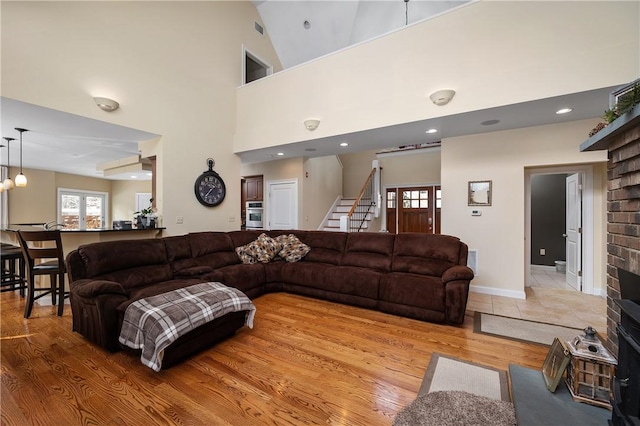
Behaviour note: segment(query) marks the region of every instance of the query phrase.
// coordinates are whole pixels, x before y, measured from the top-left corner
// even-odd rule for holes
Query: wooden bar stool
[[[0,247],[0,264],[2,269],[1,273],[0,282],[1,292],[20,290],[21,297],[24,297],[26,288],[25,269],[24,259],[20,248],[21,247],[3,243]]]
[[[33,307],[34,301],[46,295],[51,293],[52,304],[55,305],[58,299],[58,316],[63,315],[64,299],[68,294],[65,290],[65,266],[60,233],[60,230],[42,231],[25,231],[19,230],[18,235],[23,256],[25,260],[28,289],[24,317],[29,318]],[[50,275],[50,287],[35,287],[35,276]],[[40,293],[36,297],[35,292]]]

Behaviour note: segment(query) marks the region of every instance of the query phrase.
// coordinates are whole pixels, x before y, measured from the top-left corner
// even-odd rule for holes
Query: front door
[[[440,212],[441,192],[439,186],[426,186],[422,187],[388,188],[386,193],[387,223],[387,228],[390,233],[405,233],[409,232],[430,233],[440,233]]]

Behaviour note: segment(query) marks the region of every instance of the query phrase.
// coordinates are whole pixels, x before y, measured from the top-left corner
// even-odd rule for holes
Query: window
[[[58,189],[58,215],[57,219],[58,223],[63,224],[66,229],[102,229],[106,227],[106,214],[108,194],[102,192],[84,191],[69,189]]]
[[[402,193],[403,204],[403,208],[428,208],[429,200],[429,194],[427,190],[403,190]]]

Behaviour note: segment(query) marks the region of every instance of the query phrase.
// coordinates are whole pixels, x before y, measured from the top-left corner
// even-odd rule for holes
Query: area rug
[[[478,312],[475,312],[474,321],[474,332],[484,334],[521,341],[546,345],[550,346],[553,342],[554,338],[557,337],[562,340],[571,340],[584,333],[581,329],[573,328],[538,322],[500,316]]]
[[[418,395],[440,391],[461,391],[489,398],[506,401],[510,401],[507,375],[506,371],[496,369],[436,353],[434,353],[431,357]]]
[[[434,353],[430,361],[417,397],[414,401],[399,412],[393,421],[392,426],[439,426],[443,425],[478,426],[516,426],[516,419],[514,407],[510,400],[506,372],[466,361]]]

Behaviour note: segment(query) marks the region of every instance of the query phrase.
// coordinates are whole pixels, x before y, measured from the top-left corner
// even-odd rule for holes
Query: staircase
[[[353,198],[342,198],[333,206],[332,211],[327,218],[321,229],[325,231],[329,231],[340,232],[340,217],[348,215],[348,214],[356,200]],[[368,232],[369,226],[372,219],[372,215],[368,214],[365,219],[361,232]]]

